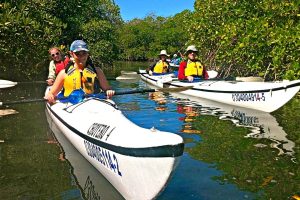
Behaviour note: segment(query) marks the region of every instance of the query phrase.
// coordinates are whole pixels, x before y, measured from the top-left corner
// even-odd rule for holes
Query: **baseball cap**
[[[88,48],[87,44],[82,40],[77,40],[73,41],[70,47],[70,51],[74,52],[83,51],[87,51],[87,52],[89,51]]]

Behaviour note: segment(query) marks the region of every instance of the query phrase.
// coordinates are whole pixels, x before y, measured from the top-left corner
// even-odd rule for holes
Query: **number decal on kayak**
[[[121,176],[122,176],[122,174],[119,170],[118,160],[117,159],[115,155],[113,155],[113,157],[116,162],[116,166],[115,166],[118,174]]]
[[[122,174],[119,168],[119,163],[117,158],[115,154],[92,143],[86,140],[84,140],[84,145],[87,153],[90,157],[95,159],[99,162],[104,166],[111,170],[120,176],[122,176]]]
[[[264,93],[233,93],[232,96],[232,100],[235,101],[264,101],[266,100],[265,95]]]
[[[93,123],[91,127],[88,129],[87,134],[90,136],[94,137],[98,139],[102,139],[103,137],[108,131],[111,127],[108,125],[96,123]],[[107,135],[106,139],[107,141],[107,139],[114,129],[115,128],[112,128]]]

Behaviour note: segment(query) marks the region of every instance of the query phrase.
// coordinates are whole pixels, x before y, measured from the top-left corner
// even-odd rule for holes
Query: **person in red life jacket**
[[[75,90],[82,89],[85,94],[89,94],[98,93],[98,89],[105,91],[107,97],[110,98],[114,95],[115,91],[111,89],[111,88],[103,72],[99,67],[95,67],[91,61],[87,44],[81,40],[75,40],[70,47],[70,53],[73,62],[69,62],[65,69],[60,71],[53,85],[50,90],[44,98],[48,100],[49,103],[54,103],[55,99],[59,92],[63,89],[63,96],[67,97]]]
[[[190,47],[189,45],[185,53],[187,57],[187,61],[185,61],[181,62],[179,67],[178,74],[178,79],[181,80],[188,80],[189,82],[193,82],[194,80],[194,78],[199,78],[208,79],[208,74],[205,68],[196,57],[198,52],[198,51],[194,45],[191,45]]]
[[[160,54],[158,55],[159,57],[159,61],[156,62],[151,65],[150,64],[149,74],[152,75],[153,73],[158,74],[166,73],[170,72],[170,66],[168,61],[166,60],[169,56],[166,51],[167,50],[161,50]]]
[[[57,47],[52,47],[49,51],[49,53],[51,57],[52,61],[51,59],[49,66],[49,70],[48,79],[45,81],[49,84],[47,85],[53,85],[55,79],[59,72],[65,68],[70,60],[68,56],[63,57],[61,50]]]

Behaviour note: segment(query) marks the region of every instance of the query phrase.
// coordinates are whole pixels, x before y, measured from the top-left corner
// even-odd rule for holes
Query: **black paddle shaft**
[[[116,95],[133,94],[138,93],[156,92],[158,90],[152,89],[136,89],[138,90],[123,91],[116,91],[115,94]]]

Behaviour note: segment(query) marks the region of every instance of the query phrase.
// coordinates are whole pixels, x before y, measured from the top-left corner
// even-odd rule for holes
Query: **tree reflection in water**
[[[295,148],[295,142],[287,138],[287,134],[284,130],[278,123],[275,117],[268,113],[216,103],[198,98],[187,99],[177,94],[171,94],[177,104],[177,111],[187,115],[182,119],[193,119],[183,123],[189,123],[189,127],[199,131],[201,140],[194,146],[185,149],[193,158],[204,162],[213,164],[215,168],[225,173],[214,178],[222,184],[229,183],[236,184],[240,189],[256,193],[259,199],[286,199],[293,198],[299,191],[299,175],[298,158],[294,156],[299,154],[299,148]]]

